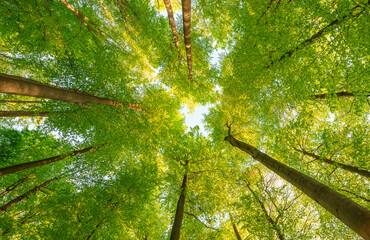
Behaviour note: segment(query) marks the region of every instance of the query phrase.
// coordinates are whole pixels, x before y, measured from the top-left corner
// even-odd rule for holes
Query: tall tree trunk
[[[48,164],[54,162],[73,156],[98,149],[102,148],[100,147],[102,146],[98,147],[90,147],[80,150],[71,152],[71,153],[66,154],[53,157],[45,159],[32,162],[25,163],[12,166],[0,169],[0,176],[20,171],[22,170],[40,166]]]
[[[335,191],[327,186],[304,174],[296,170],[281,163],[260,151],[254,147],[236,139],[230,134],[230,133],[224,140],[229,142],[232,146],[236,147],[245,152],[287,181],[292,184],[318,203],[320,205],[331,213],[349,227],[362,237],[366,239],[370,239],[370,211],[354,202],[343,195]]]
[[[231,222],[232,222],[233,229],[236,237],[237,239],[238,240],[242,240],[241,236],[240,235],[235,222],[234,221],[232,214],[229,212]]]
[[[274,221],[270,215],[268,213],[263,203],[257,195],[251,188],[249,182],[246,183],[248,189],[249,189],[253,196],[260,206],[266,218],[271,225],[272,227],[275,231],[277,235],[280,240],[284,240],[285,239],[281,229],[280,228],[276,221]]]
[[[0,93],[14,94],[28,96],[53,99],[66,102],[70,102],[80,104],[85,104],[89,103],[94,104],[112,106],[118,106],[131,109],[132,110],[144,112],[145,110],[139,108],[140,104],[120,102],[113,100],[94,96],[87,93],[66,89],[61,88],[38,82],[33,80],[15,76],[0,73]]]
[[[53,182],[59,180],[56,178],[52,178],[54,179],[49,180],[38,186],[37,186],[25,193],[16,198],[11,201],[0,207],[0,213],[7,211],[7,209],[21,201],[31,195],[34,194],[42,188]]]
[[[181,227],[184,213],[185,204],[186,192],[187,175],[186,173],[183,177],[183,181],[181,187],[181,192],[177,205],[177,207],[175,215],[174,223],[172,228],[170,240],[179,240],[180,238]]]
[[[287,52],[281,56],[276,60],[266,67],[268,69],[270,68],[277,63],[280,62],[287,57],[290,57],[294,53],[305,48],[320,39],[325,32],[332,27],[340,24],[343,22],[359,16],[366,10],[367,5],[370,3],[366,3],[362,5],[356,5],[353,9],[349,14],[342,17],[333,21],[327,25],[315,34],[310,37],[302,42],[296,47],[288,52]]]
[[[0,117],[29,117],[42,116],[46,116],[50,114],[50,112],[44,112],[26,111],[0,111]]]
[[[370,178],[370,171],[365,170],[361,170],[357,167],[349,165],[336,162],[326,158],[321,157],[309,152],[295,148],[293,148],[297,151],[302,153],[307,156],[309,156],[313,158],[324,162],[328,164],[334,165],[342,169],[355,173],[359,174],[365,177]]]
[[[173,12],[172,5],[170,0],[163,0],[167,11],[169,20],[169,24],[172,30],[173,34],[173,39],[174,37],[176,47],[178,50],[179,52],[179,45],[178,32],[176,28]]]
[[[354,94],[352,93],[347,92],[344,91],[335,93],[333,94],[335,95],[339,98],[343,98],[354,97]],[[331,95],[329,94],[318,94],[313,96],[317,99],[323,99],[327,98],[328,95]],[[370,95],[370,93],[367,93],[366,96],[369,97]]]
[[[191,45],[191,0],[182,0],[182,4],[183,24],[184,34],[186,53],[187,57],[187,61],[190,81],[193,81],[192,70],[192,64]]]

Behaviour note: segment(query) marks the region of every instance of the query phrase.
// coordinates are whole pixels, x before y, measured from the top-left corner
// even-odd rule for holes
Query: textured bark
[[[8,75],[0,73],[0,93],[4,93],[20,95],[52,99],[66,102],[70,102],[80,104],[88,104],[88,103],[101,105],[114,106],[118,106],[131,109],[137,111],[145,112],[145,110],[139,108],[140,104],[132,103],[119,102],[114,100],[103,98],[97,97],[83,92],[66,89],[61,88],[38,82],[33,80],[15,76]]]
[[[334,93],[338,98],[344,98],[352,97],[356,96],[352,93],[346,92],[342,91],[344,92],[340,92]],[[329,94],[318,94],[313,96],[317,99],[323,99],[327,98],[328,95],[331,95]],[[367,93],[366,96],[369,97],[370,95],[370,93]]]
[[[285,239],[281,229],[280,228],[276,221],[274,221],[270,215],[268,213],[263,203],[259,198],[256,193],[252,190],[248,182],[247,184],[247,188],[249,189],[253,196],[260,206],[266,218],[271,225],[272,227],[275,231],[277,235],[280,240],[284,240]]]
[[[76,151],[66,154],[53,157],[45,159],[32,162],[25,163],[12,166],[0,169],[0,176],[20,171],[22,170],[40,166],[44,165],[61,160],[69,157],[78,155],[101,148],[101,146],[99,147],[90,147],[80,150]]]
[[[49,184],[53,182],[58,180],[57,178],[53,178],[53,179],[47,181],[40,185],[35,187],[27,192],[14,199],[11,201],[0,207],[0,213],[4,212],[12,206],[18,203],[29,196],[36,193],[38,191]]]
[[[42,116],[46,116],[50,114],[50,112],[44,112],[26,111],[0,111],[0,117],[29,117]]]
[[[187,174],[185,174],[183,178],[183,181],[181,187],[181,192],[177,205],[177,207],[175,215],[174,223],[172,228],[170,240],[179,240],[180,238],[181,227],[184,213],[185,204],[186,192]]]
[[[178,50],[179,52],[179,45],[178,32],[176,28],[173,12],[172,5],[170,0],[163,0],[168,14],[169,24],[172,30],[173,34],[173,39],[174,37],[176,47]]]
[[[191,81],[193,81],[192,70],[192,64],[191,45],[191,0],[182,0],[182,5],[183,23],[184,35],[185,45],[187,60],[189,75],[190,82]]]
[[[366,239],[370,239],[370,211],[325,185],[306,175],[296,170],[281,163],[260,151],[254,147],[238,140],[229,134],[224,141],[228,141],[232,146],[236,147],[245,152],[287,181],[295,186],[340,220],[359,235]]]
[[[312,153],[308,152],[304,150],[296,149],[295,147],[295,150],[302,153],[307,156],[309,156],[315,159],[325,162],[325,163],[337,166],[339,168],[355,173],[359,174],[365,177],[370,178],[370,171],[365,170],[361,170],[357,167],[349,165],[336,162],[329,159],[318,156]]]
[[[280,62],[287,57],[293,56],[292,55],[292,54],[298,51],[303,49],[312,44],[321,38],[325,32],[329,30],[329,29],[342,23],[343,22],[359,16],[364,12],[369,2],[365,4],[363,5],[365,6],[357,5],[353,8],[352,12],[345,16],[339,19],[337,19],[331,22],[315,34],[310,37],[302,42],[297,46],[293,49],[287,52],[281,56],[277,60],[273,62],[268,66],[266,68],[268,69],[275,65],[276,63]]]

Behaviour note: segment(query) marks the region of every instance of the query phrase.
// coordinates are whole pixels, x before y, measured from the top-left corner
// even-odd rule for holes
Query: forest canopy
[[[312,239],[370,239],[370,149],[369,0],[322,0],[318,1],[270,0],[227,1],[215,0],[4,0],[0,7],[0,239]],[[193,110],[202,105],[209,108],[203,122],[206,131],[187,127],[182,109]]]

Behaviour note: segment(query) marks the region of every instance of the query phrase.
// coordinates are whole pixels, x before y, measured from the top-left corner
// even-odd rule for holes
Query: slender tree
[[[307,151],[295,148],[295,150],[302,153],[307,156],[309,156],[313,158],[324,162],[328,164],[334,165],[342,169],[355,173],[359,174],[368,178],[370,178],[370,171],[364,170],[362,170],[357,167],[349,165],[336,162],[330,159],[325,158],[315,155],[314,153],[308,152]]]
[[[178,32],[176,28],[173,12],[172,5],[170,0],[163,0],[168,14],[169,24],[171,28],[173,34],[174,42],[179,53],[180,54],[179,49],[179,45]],[[178,56],[180,57],[180,55]]]
[[[239,232],[236,224],[231,213],[229,211],[229,214],[232,225],[235,235],[237,239],[238,240],[242,240],[242,239]]]
[[[87,93],[66,89],[56,87],[42,83],[29,79],[24,78],[0,73],[0,92],[4,93],[20,95],[36,97],[47,98],[66,102],[70,102],[80,104],[92,103],[93,104],[112,106],[118,106],[141,112],[146,110],[141,109],[137,103],[132,103],[120,102],[113,100],[94,96]]]
[[[191,45],[191,0],[182,0],[182,4],[183,24],[185,44],[185,45],[187,60],[189,75],[190,82],[191,81],[193,81],[192,68],[192,64]]]
[[[287,181],[292,184],[318,203],[363,238],[370,239],[370,211],[325,185],[306,175],[298,171],[279,162],[266,154],[265,154],[254,147],[236,139],[230,134],[230,127],[229,129],[229,133],[225,140],[229,142],[232,146],[236,147],[245,152]]]
[[[33,194],[35,194],[41,189],[45,187],[49,184],[53,182],[58,180],[58,178],[54,178],[47,181],[42,184],[37,186],[25,193],[12,200],[4,205],[0,207],[0,213],[4,212],[12,206],[20,202],[29,196]]]
[[[268,213],[264,204],[257,195],[251,187],[249,182],[246,182],[246,185],[249,190],[252,194],[254,198],[260,206],[264,215],[269,223],[270,223],[272,227],[275,231],[277,235],[280,240],[284,240],[285,238],[283,233],[281,229],[277,223]]]
[[[79,155],[88,152],[98,149],[99,149],[104,145],[97,147],[90,147],[80,150],[74,151],[70,153],[53,157],[36,161],[32,162],[25,163],[12,166],[0,169],[0,176],[2,176],[8,174],[17,172],[22,170],[40,166],[44,165],[61,160],[62,160],[69,157]]]
[[[360,16],[365,10],[369,2],[361,6],[360,4],[359,4],[355,6],[349,14],[342,17],[334,20],[328,24],[323,28],[319,31],[307,39],[302,42],[297,46],[293,49],[280,56],[279,58],[266,67],[267,69],[273,67],[276,63],[280,62],[286,58],[291,56],[296,52],[303,49],[312,44],[322,37],[324,33],[325,33],[330,29],[333,27],[338,25],[345,21],[347,21],[356,17]]]
[[[170,239],[173,240],[179,240],[180,238],[181,227],[184,213],[185,205],[186,191],[187,179],[187,175],[186,173],[183,177],[182,186],[181,184],[180,196],[177,205],[176,214],[175,212],[175,217],[171,233],[171,235]]]

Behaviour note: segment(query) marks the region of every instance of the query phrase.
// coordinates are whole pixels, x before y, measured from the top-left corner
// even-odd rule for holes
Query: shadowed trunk
[[[92,151],[98,149],[100,149],[103,145],[99,147],[90,147],[70,153],[53,157],[45,159],[32,162],[25,163],[12,166],[0,169],[0,176],[20,171],[22,170],[40,166],[44,165],[61,160],[69,157],[78,155],[87,152]]]
[[[191,45],[191,0],[182,0],[183,23],[184,35],[186,52],[189,76],[190,81],[193,81],[192,70],[192,64]]]
[[[170,0],[163,0],[168,14],[169,24],[172,30],[173,34],[173,39],[174,37],[176,47],[179,52],[179,45],[178,32],[176,28],[173,12],[172,6]]]
[[[347,92],[343,91],[344,92],[338,92],[333,94],[335,95],[339,98],[345,98],[352,97],[356,96],[352,93]],[[332,95],[330,94],[318,94],[313,96],[317,99],[326,99],[328,95]],[[367,93],[366,96],[369,97],[370,95],[370,93]]]
[[[0,73],[0,93],[14,94],[28,96],[53,99],[66,102],[70,102],[80,104],[88,104],[88,103],[101,105],[114,106],[119,106],[124,108],[128,108],[132,110],[144,112],[146,111],[138,107],[141,104],[120,102],[114,100],[103,98],[97,97],[83,92],[66,89],[61,88],[38,82],[33,80],[15,76]]]
[[[359,16],[364,12],[366,8],[369,3],[365,3],[364,6],[358,5],[355,6],[351,12],[347,15],[333,21],[327,25],[315,34],[310,37],[302,42],[296,47],[288,52],[287,52],[281,56],[276,60],[266,67],[268,69],[270,68],[277,63],[280,62],[287,57],[293,56],[292,55],[292,54],[298,51],[303,49],[312,44],[321,38],[326,31],[332,27],[340,24],[343,22]]]
[[[181,227],[183,218],[185,205],[186,191],[187,174],[185,174],[183,178],[183,181],[181,187],[181,192],[177,205],[177,209],[175,215],[174,223],[172,228],[170,240],[179,240],[180,238]]]
[[[280,240],[284,240],[285,239],[281,229],[280,228],[276,221],[274,221],[270,215],[268,213],[263,203],[257,195],[251,188],[249,182],[246,183],[248,189],[249,189],[253,196],[260,206],[266,218],[271,225],[272,227],[275,231],[277,235]]]
[[[6,204],[0,207],[0,213],[4,212],[12,206],[26,198],[31,195],[34,194],[42,188],[53,182],[58,180],[57,178],[53,178],[53,179],[47,181],[40,185],[35,187],[27,192],[14,199]]]
[[[307,151],[294,148],[297,151],[302,153],[307,156],[309,156],[315,159],[325,162],[325,163],[337,166],[339,168],[355,173],[359,174],[365,177],[370,178],[370,171],[365,170],[361,170],[357,167],[349,165],[336,162],[326,158],[321,157]]]
[[[31,117],[42,116],[46,116],[50,114],[50,112],[44,112],[26,111],[0,111],[0,117]]]
[[[240,141],[236,139],[230,134],[224,140],[229,142],[232,146],[236,147],[245,152],[287,181],[302,191],[308,196],[314,200],[320,205],[331,213],[345,224],[363,238],[370,239],[370,211],[325,185],[306,175],[296,170],[281,163],[260,151],[252,146]]]

